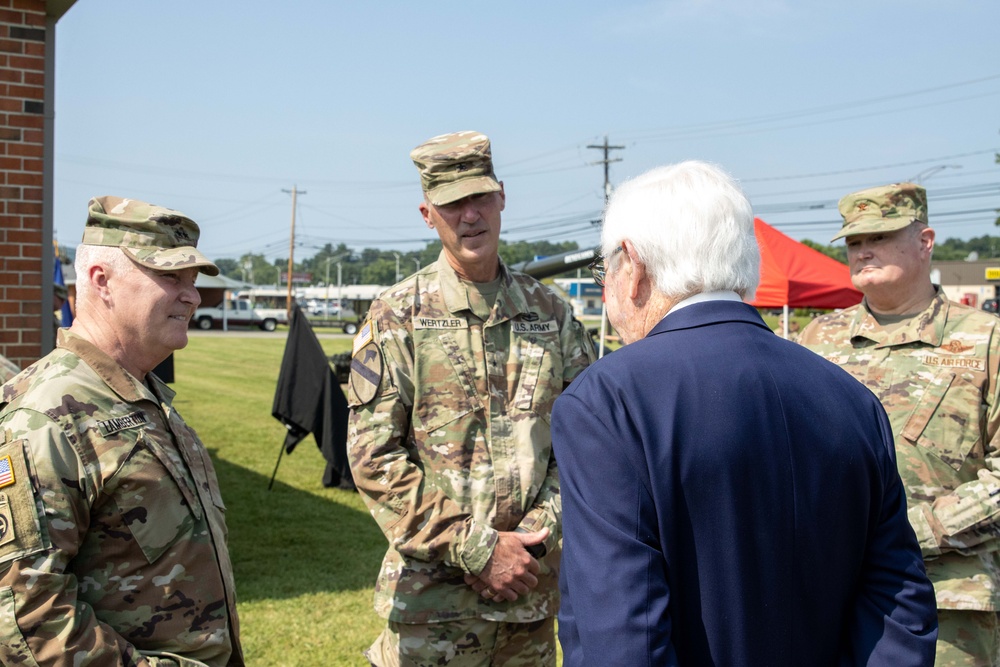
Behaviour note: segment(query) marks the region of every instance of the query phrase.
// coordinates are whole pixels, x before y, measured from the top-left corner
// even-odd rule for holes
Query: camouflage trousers
[[[992,667],[1000,664],[1000,623],[997,612],[954,610],[938,610],[939,634],[936,649],[936,667]]]
[[[556,661],[554,618],[524,623],[506,623],[472,619],[450,622],[422,624],[406,624],[389,621],[387,627],[364,654],[374,667],[428,667],[446,665],[453,667],[555,667]]]

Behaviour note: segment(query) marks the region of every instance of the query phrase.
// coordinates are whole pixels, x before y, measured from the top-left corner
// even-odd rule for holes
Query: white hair
[[[96,265],[101,265],[112,275],[126,273],[135,269],[135,263],[117,246],[103,246],[82,244],[77,247],[74,265],[76,276],[76,296],[78,305],[86,302],[91,296],[92,287],[89,275],[90,268]]]
[[[653,169],[623,184],[613,193],[605,212],[602,233],[602,254],[607,258],[626,238],[632,243],[640,259],[646,266],[654,288],[674,301],[702,292],[733,290],[745,298],[752,298],[759,281],[760,253],[754,231],[754,217],[750,203],[736,181],[718,166],[699,161],[687,161]],[[610,265],[621,259],[610,258]]]

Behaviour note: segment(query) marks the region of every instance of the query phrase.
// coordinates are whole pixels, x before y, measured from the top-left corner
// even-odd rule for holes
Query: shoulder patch
[[[25,440],[13,440],[0,444],[0,469],[9,466],[9,475],[3,474],[8,481],[0,492],[0,564],[31,554],[43,548],[43,542],[39,520],[39,515],[25,460]]]
[[[350,388],[360,404],[366,404],[373,399],[381,382],[383,371],[383,360],[380,348],[373,342],[369,342],[353,355],[351,365]]]
[[[374,326],[371,319],[367,319],[361,329],[359,330],[354,339],[352,349],[352,356],[356,355],[366,344],[372,342],[374,335]]]
[[[11,456],[7,455],[0,458],[0,489],[13,485],[16,481]]]

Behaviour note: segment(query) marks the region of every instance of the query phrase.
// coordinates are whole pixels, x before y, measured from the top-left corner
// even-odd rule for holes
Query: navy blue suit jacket
[[[552,420],[553,442],[561,480],[564,546],[560,584],[559,634],[566,667],[619,665],[764,666],[880,665],[895,667],[933,664],[937,626],[935,600],[906,511],[889,424],[877,397],[845,372],[810,351],[771,333],[752,306],[730,301],[695,303],[666,316],[647,336],[592,365],[556,400]]]

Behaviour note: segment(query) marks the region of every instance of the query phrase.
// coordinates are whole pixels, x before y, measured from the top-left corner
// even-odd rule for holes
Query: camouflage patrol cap
[[[842,229],[830,242],[851,235],[894,231],[904,228],[914,222],[928,223],[928,212],[925,188],[912,183],[898,183],[889,185],[871,188],[847,195],[840,200],[838,207],[844,221]]]
[[[134,261],[155,271],[164,271],[196,267],[203,273],[212,276],[219,275],[219,269],[195,248],[200,234],[198,224],[180,212],[136,200],[112,196],[103,196],[90,199],[89,213],[81,243],[88,245],[109,246],[118,246]]]
[[[472,131],[462,131],[434,137],[412,150],[410,156],[420,173],[423,190],[431,204],[436,206],[448,204],[470,195],[500,191],[501,187],[494,174],[490,141],[486,135]]]

